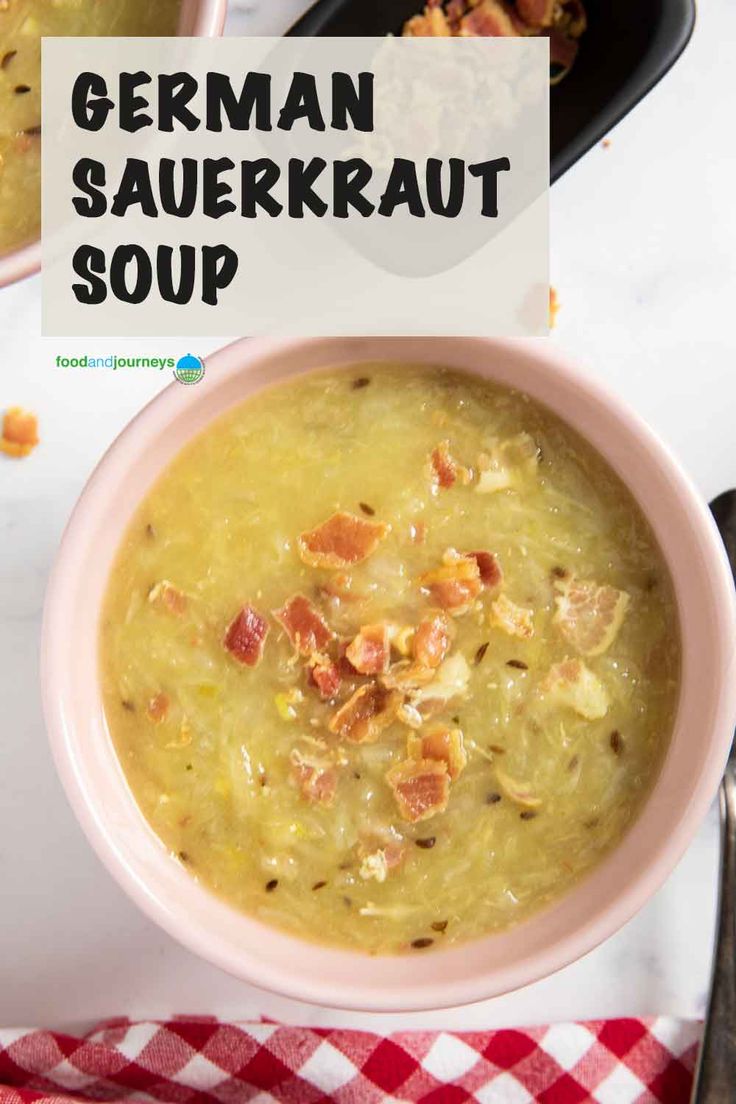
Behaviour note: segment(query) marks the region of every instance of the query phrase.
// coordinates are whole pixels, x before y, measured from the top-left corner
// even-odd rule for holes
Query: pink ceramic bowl
[[[216,37],[221,35],[226,17],[228,0],[183,0],[178,32],[180,36],[203,37]],[[41,267],[42,255],[40,239],[0,257],[0,289],[39,271]]]
[[[42,681],[46,718],[55,759],[69,798],[90,841],[115,878],[149,916],[194,952],[247,981],[302,1000],[365,1010],[415,1010],[462,1004],[497,995],[541,978],[586,953],[626,922],[660,886],[691,840],[716,791],[726,758],[736,713],[736,625],[733,588],[728,565],[710,514],[684,473],[647,426],[623,404],[547,343],[438,338],[358,338],[298,340],[241,340],[208,358],[205,380],[192,388],[173,383],[137,416],[107,452],[85,488],[66,530],[47,593],[42,646]],[[672,741],[656,785],[640,816],[615,851],[563,899],[508,932],[421,956],[373,957],[301,942],[239,913],[198,885],[169,854],[144,820],[128,788],[105,725],[98,682],[98,617],[110,565],[126,525],[146,490],[187,441],[221,413],[267,384],[316,368],[379,359],[447,365],[489,377],[525,391],[557,411],[598,449],[631,489],[658,536],[674,580],[684,647],[681,696]]]

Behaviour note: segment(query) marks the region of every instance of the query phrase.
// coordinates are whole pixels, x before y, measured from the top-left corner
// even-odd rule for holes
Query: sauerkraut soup
[[[219,419],[189,444],[158,480],[132,519],[111,574],[101,622],[101,671],[107,723],[132,791],[150,825],[191,876],[238,908],[300,936],[374,953],[419,952],[504,929],[560,896],[614,846],[636,816],[655,779],[674,722],[680,659],[676,609],[669,574],[648,526],[628,491],[598,454],[552,413],[522,394],[440,368],[364,365],[299,377],[260,393]]]
[[[81,0],[0,0],[0,256],[40,237],[41,112],[41,39],[45,36],[131,36],[174,35],[182,0]]]

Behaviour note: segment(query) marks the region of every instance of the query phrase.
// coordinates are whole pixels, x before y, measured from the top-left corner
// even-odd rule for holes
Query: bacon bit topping
[[[390,526],[380,522],[373,522],[345,512],[337,512],[313,530],[301,534],[297,540],[301,560],[310,566],[333,568],[341,568],[364,561],[377,547],[390,531]]]
[[[579,45],[576,39],[554,27],[548,33],[550,45],[550,67],[559,67],[560,71],[553,76],[551,83],[556,84],[569,71],[577,56]]]
[[[449,798],[450,780],[445,763],[429,759],[409,759],[394,766],[386,774],[386,779],[394,794],[401,817],[409,822],[414,823],[427,819],[446,809]]]
[[[532,638],[534,632],[533,619],[533,610],[519,606],[502,594],[491,604],[491,616],[490,620],[492,625],[501,629],[509,635],[524,639]]]
[[[598,586],[595,582],[579,580],[574,577],[568,579],[555,582],[555,603],[557,608],[553,620],[566,640],[581,654],[589,656],[599,655],[610,647],[622,624],[629,604],[629,595],[608,585]]]
[[[508,0],[445,0],[429,0],[422,12],[404,23],[403,36],[429,36],[500,37],[546,35],[550,38],[551,83],[555,84],[565,75],[576,55],[579,39],[586,29],[587,19],[582,0],[515,0],[515,4]],[[556,70],[561,64],[562,72]]]
[[[305,596],[298,594],[289,599],[280,610],[273,611],[273,616],[283,627],[291,643],[300,654],[307,656],[325,649],[334,636],[319,612]]]
[[[426,732],[409,736],[408,749],[411,759],[432,760],[445,763],[450,779],[455,780],[467,764],[467,755],[464,747],[462,731],[458,728],[450,728],[444,725],[437,725]]]
[[[333,765],[316,761],[311,762],[296,749],[291,752],[292,776],[299,787],[303,796],[311,803],[327,806],[332,804],[335,796],[337,781],[337,771]]]
[[[609,698],[603,683],[581,660],[567,658],[561,662],[552,666],[547,675],[540,685],[541,692],[550,700],[569,707],[586,719],[591,720],[599,719],[607,713],[609,705]]]
[[[375,741],[383,730],[395,720],[402,698],[400,693],[385,688],[378,683],[373,682],[360,687],[351,697],[330,719],[328,727],[332,733],[352,743],[370,743]]]
[[[241,610],[227,629],[223,642],[224,646],[239,663],[251,667],[256,667],[262,657],[265,641],[269,631],[268,623],[252,606],[246,605]]]
[[[516,0],[516,5],[519,15],[526,24],[536,28],[548,27],[552,24],[555,5],[556,0]]]
[[[473,556],[461,554],[454,549],[449,549],[444,553],[442,566],[422,574],[419,579],[420,585],[429,592],[433,600],[443,609],[458,615],[466,612],[480,593],[482,586],[481,573],[478,563]]]
[[[450,489],[457,481],[466,486],[471,481],[471,474],[469,470],[456,462],[450,453],[448,440],[443,440],[433,450],[429,459],[429,464],[432,482],[439,488]]]
[[[559,298],[556,289],[552,286],[549,287],[549,329],[555,328],[558,313],[560,308]]]
[[[341,683],[341,675],[337,664],[324,654],[314,653],[310,659],[308,666],[309,680],[317,689],[322,700],[330,700],[338,694]]]
[[[390,659],[390,629],[387,623],[381,623],[363,626],[347,648],[345,654],[346,658],[358,673],[366,675],[375,675],[387,672]]]
[[[413,647],[414,660],[423,668],[435,669],[442,663],[450,647],[452,632],[452,626],[446,615],[440,612],[421,619],[414,636]]]
[[[439,7],[427,5],[423,13],[412,17],[405,25],[402,32],[404,36],[413,37],[449,37],[452,33],[451,29],[443,10]]]
[[[542,800],[532,793],[527,783],[517,781],[500,768],[496,768],[496,775],[500,788],[509,799],[527,809],[535,809],[542,805]]]
[[[438,444],[432,452],[430,458],[433,480],[440,488],[451,488],[457,480],[457,470],[455,462],[449,451],[449,442],[445,440]]]
[[[467,554],[476,560],[479,568],[481,581],[485,587],[492,588],[496,588],[500,586],[503,580],[503,574],[499,560],[495,554],[484,551],[474,551]]]
[[[19,407],[11,407],[5,412],[0,440],[0,451],[13,458],[21,458],[29,455],[39,443],[38,428],[38,423],[36,415]]]
[[[466,612],[480,593],[483,586],[498,588],[503,578],[499,561],[494,554],[485,552],[460,553],[451,547],[444,552],[442,566],[420,576],[419,581],[420,585],[427,590],[440,607],[457,616]]]
[[[516,36],[517,32],[510,15],[496,0],[481,0],[480,4],[472,9],[461,19],[459,34],[463,36],[502,37]]]
[[[186,595],[167,580],[162,580],[154,585],[149,592],[148,601],[159,606],[178,618],[183,615],[187,608],[188,601]]]
[[[157,724],[162,723],[166,718],[168,714],[170,705],[170,701],[167,695],[163,692],[159,692],[150,699],[147,706],[147,715],[151,721]]]

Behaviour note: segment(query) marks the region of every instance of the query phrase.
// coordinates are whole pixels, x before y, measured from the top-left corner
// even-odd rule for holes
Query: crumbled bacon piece
[[[408,20],[403,29],[404,36],[413,37],[447,37],[452,33],[446,17],[441,7],[427,4],[423,13],[415,16]]]
[[[321,699],[326,700],[334,698],[340,689],[341,681],[341,675],[338,665],[327,656],[319,653],[314,653],[308,664],[309,680],[318,689]]]
[[[548,35],[550,46],[550,63],[561,68],[563,72],[555,78],[555,83],[564,76],[574,63],[578,52],[579,46],[577,39],[569,36],[554,27],[549,30]]]
[[[352,743],[367,743],[374,742],[383,730],[393,723],[402,700],[402,694],[383,687],[378,683],[372,682],[358,688],[350,698],[331,718],[328,725],[330,731]]]
[[[284,629],[290,641],[301,655],[310,655],[314,652],[320,652],[326,647],[334,636],[320,613],[307,598],[299,593],[289,599],[281,609],[274,611],[274,616]]]
[[[479,565],[474,557],[461,554],[453,549],[448,549],[444,555],[442,566],[420,575],[419,584],[428,590],[434,601],[443,609],[455,614],[465,613],[483,589]]]
[[[182,616],[187,608],[187,596],[167,580],[163,580],[152,587],[148,595],[148,601],[161,607],[171,614],[178,617]]]
[[[443,440],[435,447],[430,456],[430,466],[432,481],[440,488],[449,489],[458,481],[464,484],[469,483],[471,476],[468,469],[457,463],[450,453],[449,440]]]
[[[162,723],[167,717],[170,705],[170,701],[167,695],[163,692],[159,692],[150,699],[147,706],[147,714],[150,720],[157,724]]]
[[[567,73],[577,54],[578,40],[586,29],[587,19],[582,0],[505,0],[448,0],[443,5],[442,0],[429,0],[423,12],[411,18],[404,24],[403,35],[444,37],[449,35],[471,37],[547,36],[550,41],[551,84],[556,84]],[[502,489],[496,478],[488,476],[484,480],[483,491]]]
[[[563,0],[556,15],[555,27],[566,34],[574,38],[579,38],[587,28],[587,15],[583,0]]]
[[[458,728],[452,728],[441,724],[435,725],[424,732],[409,737],[408,748],[410,756],[415,759],[432,760],[445,763],[450,779],[455,780],[467,764],[467,755],[465,751],[462,731]]]
[[[608,585],[600,586],[592,581],[580,580],[574,577],[556,581],[554,585],[556,610],[553,620],[566,640],[581,654],[589,656],[598,655],[607,650],[613,642],[623,622],[629,603],[629,594]]]
[[[390,530],[389,526],[380,522],[375,522],[344,512],[337,512],[317,527],[300,535],[297,542],[301,559],[310,566],[333,568],[342,568],[363,561],[374,551]]]
[[[485,551],[474,551],[466,554],[475,559],[479,567],[481,581],[485,587],[492,588],[497,588],[503,582],[503,575],[500,563],[496,555]]]
[[[345,656],[354,669],[359,673],[365,675],[373,675],[385,673],[388,669],[390,657],[390,631],[389,626],[386,622],[371,625],[363,626],[345,651]]]
[[[415,662],[423,668],[436,669],[443,661],[449,649],[452,630],[450,622],[444,613],[438,612],[422,619],[417,628],[413,642],[413,653]]]
[[[434,479],[440,488],[449,488],[453,486],[457,478],[456,464],[449,451],[449,442],[445,440],[436,446],[431,454],[431,464]]]
[[[292,752],[292,774],[303,795],[309,802],[329,806],[333,803],[337,784],[337,769],[333,766],[307,762],[298,752]]]
[[[495,588],[500,585],[503,577],[499,561],[494,554],[482,551],[461,554],[454,549],[448,549],[443,556],[442,566],[420,576],[419,583],[429,591],[432,597],[441,608],[457,615],[466,612],[480,593],[483,586]]]
[[[552,24],[556,0],[516,0],[516,6],[521,19],[529,26],[535,28],[546,28]]]
[[[412,824],[429,818],[445,809],[449,799],[450,780],[445,763],[429,759],[409,759],[394,766],[386,774],[386,779],[394,794],[401,817]]]
[[[511,17],[507,10],[496,0],[482,0],[479,4],[471,9],[460,21],[460,36],[481,37],[509,37],[516,36],[517,32]]]
[[[558,313],[560,308],[559,298],[556,290],[553,286],[549,286],[549,303],[548,307],[549,315],[549,329],[555,328]]]
[[[240,611],[227,629],[223,642],[224,646],[239,663],[254,668],[261,660],[265,642],[269,629],[268,623],[252,606],[246,605]]]
[[[13,458],[21,458],[27,456],[36,446],[39,442],[38,431],[38,423],[36,415],[19,407],[11,407],[5,413],[2,426],[2,435],[0,439],[0,451]]]
[[[491,604],[491,624],[501,629],[509,635],[524,639],[532,638],[534,632],[533,619],[533,610],[519,606],[502,594]]]

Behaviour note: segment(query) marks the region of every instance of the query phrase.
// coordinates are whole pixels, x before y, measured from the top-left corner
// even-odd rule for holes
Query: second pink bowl
[[[222,33],[227,11],[228,0],[183,0],[178,32],[180,36],[199,37],[219,37]],[[40,239],[0,257],[0,288],[40,271],[42,258],[41,242]]]

